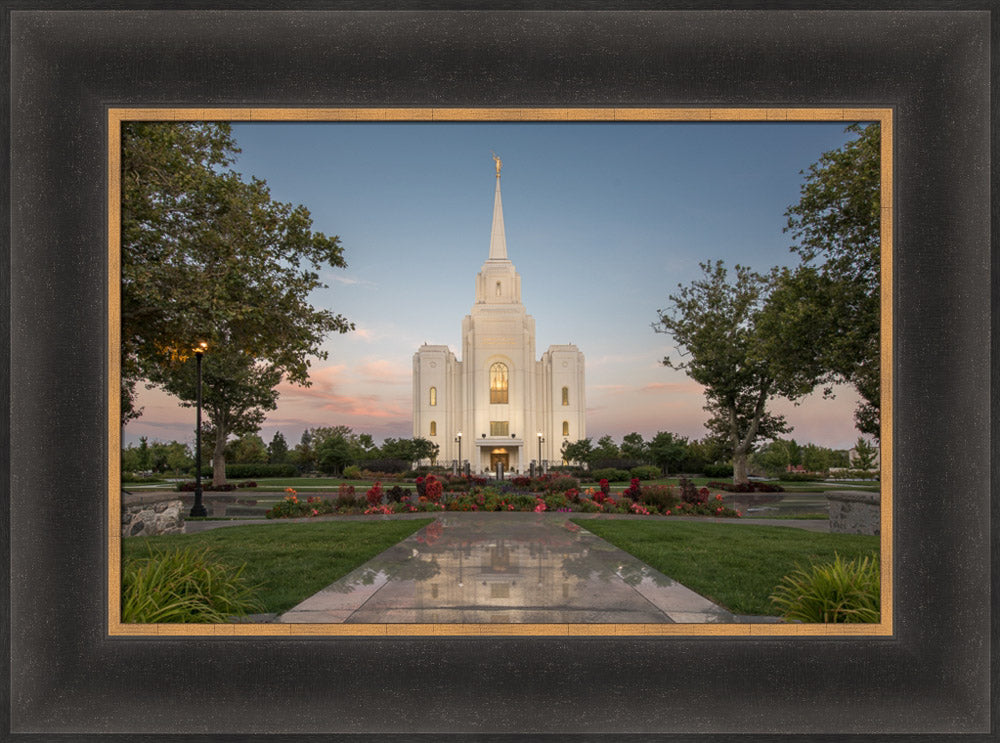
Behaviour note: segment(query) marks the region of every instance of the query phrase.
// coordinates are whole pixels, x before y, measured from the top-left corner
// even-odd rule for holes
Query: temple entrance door
[[[504,448],[495,448],[490,453],[490,469],[494,471],[498,462],[503,464],[505,472],[509,469],[509,452]]]

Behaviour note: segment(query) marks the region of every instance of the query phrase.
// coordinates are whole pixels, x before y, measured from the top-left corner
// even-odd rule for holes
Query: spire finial
[[[502,163],[500,157],[493,153],[496,169],[496,175],[495,198],[489,256],[489,260],[508,260],[505,235],[500,188],[500,174]]]

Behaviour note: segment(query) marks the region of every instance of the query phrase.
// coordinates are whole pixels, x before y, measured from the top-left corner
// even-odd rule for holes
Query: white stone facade
[[[540,458],[549,464],[560,464],[562,442],[586,438],[584,356],[575,345],[553,345],[535,359],[535,323],[521,302],[521,279],[507,255],[500,190],[500,164],[497,160],[497,177],[489,257],[476,277],[475,305],[462,322],[462,361],[458,360],[446,345],[422,345],[413,357],[413,434],[439,445],[438,463],[448,465],[459,460],[469,462],[474,473],[494,469],[497,461],[503,462],[506,470],[524,472]]]

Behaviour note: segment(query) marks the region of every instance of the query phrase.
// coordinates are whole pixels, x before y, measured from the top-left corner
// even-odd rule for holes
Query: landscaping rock
[[[185,526],[183,511],[183,503],[179,500],[155,502],[151,507],[144,505],[127,506],[123,509],[122,518],[122,537],[185,533]]]
[[[829,505],[829,524],[831,532],[879,535],[881,522],[880,494],[872,493],[845,491],[827,492],[827,497]]]

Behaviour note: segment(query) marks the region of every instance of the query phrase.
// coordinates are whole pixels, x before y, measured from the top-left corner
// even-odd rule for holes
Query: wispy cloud
[[[655,382],[644,385],[637,390],[640,392],[668,392],[701,395],[704,389],[703,386],[695,382]]]
[[[586,364],[588,368],[600,367],[608,365],[626,365],[633,366],[638,363],[644,362],[649,362],[649,366],[658,368],[661,357],[652,352],[644,353],[624,354],[613,354],[603,355],[592,359],[588,357]]]
[[[355,369],[355,376],[368,383],[396,385],[408,385],[411,381],[412,369],[387,360],[374,360],[363,363]]]
[[[334,283],[349,286],[367,286],[374,287],[378,285],[372,281],[339,274],[330,274],[330,275],[323,277]]]

